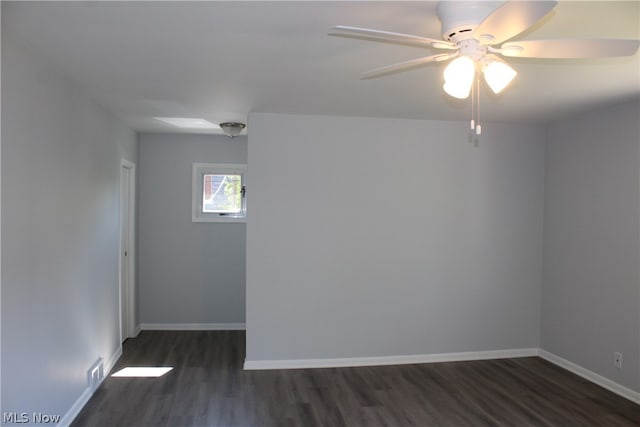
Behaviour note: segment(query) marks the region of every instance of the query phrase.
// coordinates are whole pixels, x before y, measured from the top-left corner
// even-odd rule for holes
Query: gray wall
[[[546,167],[543,295],[542,304],[542,348],[632,389],[640,392],[640,280],[638,268],[640,258],[639,241],[640,206],[639,202],[640,108],[637,102],[599,110],[549,125]],[[623,352],[623,370],[613,368],[614,351]]]
[[[467,124],[450,122],[285,115],[255,113],[250,116],[249,156],[251,195],[247,232],[247,361],[264,360],[406,355],[539,347],[544,171],[544,130],[540,127],[484,123],[484,133],[478,147],[468,143]]]
[[[161,323],[245,323],[245,277],[246,223],[194,223],[191,218],[192,194],[192,163],[247,163],[247,138],[243,136],[231,139],[221,135],[194,135],[140,134],[139,139],[139,184],[138,271],[140,320],[142,324]],[[248,182],[248,205],[250,210],[252,187]]]
[[[2,411],[37,412],[64,415],[87,389],[87,370],[99,356],[108,361],[119,349],[118,238],[119,234],[119,170],[121,157],[136,162],[135,134],[85,96],[80,88],[59,75],[35,54],[30,53],[6,32],[3,25],[2,42],[2,307]]]

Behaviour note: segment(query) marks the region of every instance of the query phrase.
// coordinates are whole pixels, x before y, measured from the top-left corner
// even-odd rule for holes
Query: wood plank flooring
[[[528,358],[373,367],[260,371],[243,371],[242,366],[245,355],[244,331],[160,332],[146,331],[125,343],[123,356],[112,372],[127,366],[173,366],[173,370],[161,378],[107,378],[73,423],[74,427],[214,426],[233,427],[274,426],[309,427],[318,426],[393,427],[416,426],[605,426],[640,426],[640,406],[536,357]]]

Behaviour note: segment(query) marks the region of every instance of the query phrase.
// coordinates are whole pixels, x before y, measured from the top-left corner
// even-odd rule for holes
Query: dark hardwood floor
[[[633,403],[539,358],[529,358],[372,367],[259,371],[243,371],[242,367],[245,354],[244,331],[204,331],[200,332],[145,332],[125,343],[123,356],[112,372],[127,366],[173,366],[173,370],[161,378],[107,378],[73,423],[73,427],[214,426],[234,427],[257,426],[358,426],[457,426],[640,426],[640,406]]]

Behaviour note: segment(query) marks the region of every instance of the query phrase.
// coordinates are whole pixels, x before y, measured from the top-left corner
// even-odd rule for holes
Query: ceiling
[[[21,40],[24,45],[45,57],[54,67],[83,87],[89,95],[138,131],[174,132],[179,130],[152,117],[201,117],[216,123],[227,121],[246,121],[249,112],[259,112],[451,120],[469,120],[471,112],[469,100],[453,100],[442,91],[443,63],[375,79],[359,80],[359,73],[370,69],[435,53],[432,49],[327,35],[329,26],[348,25],[440,38],[441,27],[436,15],[437,2],[321,1],[101,2],[2,2],[2,33]],[[640,53],[632,57],[591,60],[541,60],[508,58],[509,62],[519,73],[516,79],[501,95],[493,95],[485,85],[481,98],[481,120],[537,124],[556,120],[570,114],[640,95]],[[610,2],[561,1],[552,13],[517,39],[565,38],[640,38],[640,1]]]

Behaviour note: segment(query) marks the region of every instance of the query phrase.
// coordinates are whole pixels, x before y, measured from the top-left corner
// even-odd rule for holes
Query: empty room
[[[0,298],[1,305],[0,398],[1,425],[228,427],[306,426],[640,426],[640,1],[562,1],[1,1]]]

